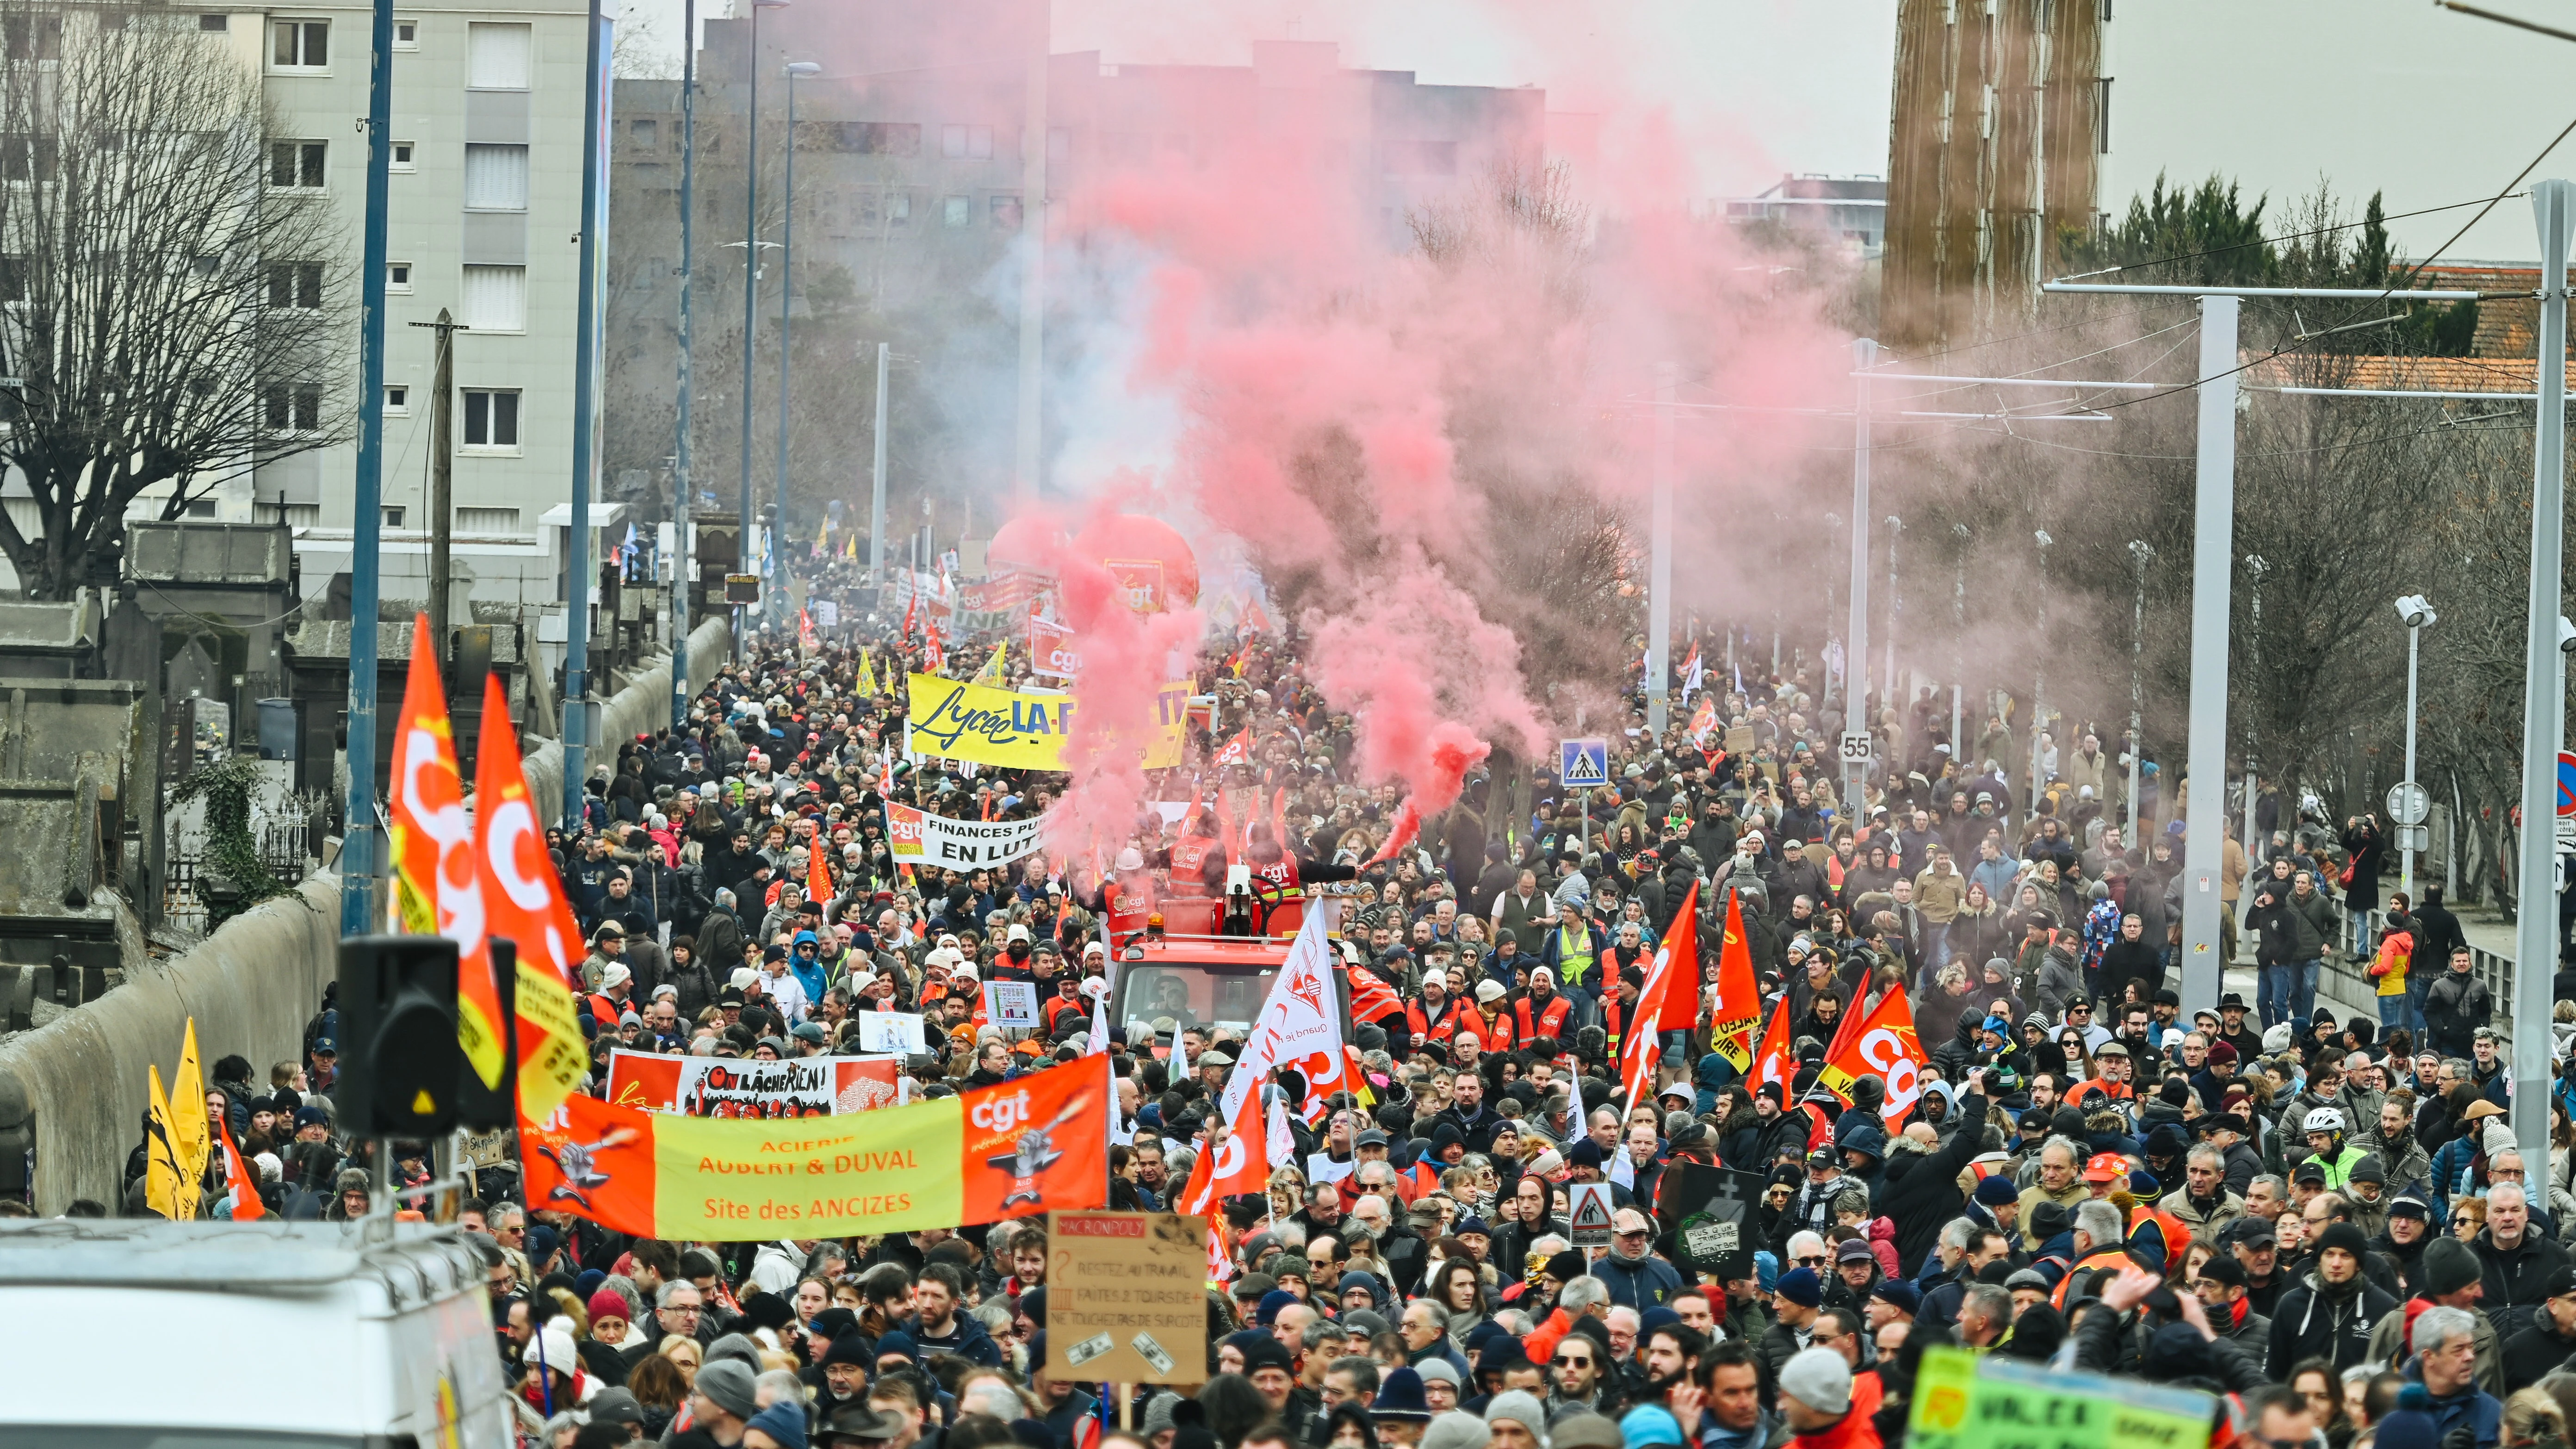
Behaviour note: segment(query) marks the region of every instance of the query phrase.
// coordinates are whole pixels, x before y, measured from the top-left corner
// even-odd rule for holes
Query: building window
[[[61,54],[62,22],[60,16],[34,16],[20,15],[0,21],[0,36],[5,36],[6,56],[12,60],[58,60]]]
[[[947,196],[943,202],[943,224],[950,229],[964,228],[971,224],[973,205],[969,196]]]
[[[28,289],[27,278],[28,272],[27,259],[23,256],[0,256],[0,303],[20,303],[27,299]]]
[[[410,19],[397,19],[394,26],[394,47],[399,50],[416,50],[418,46],[418,21]]]
[[[51,182],[55,179],[59,154],[59,143],[55,138],[21,135],[0,136],[0,179],[15,183]]]
[[[884,212],[886,224],[891,227],[908,227],[912,213],[912,198],[908,191],[897,190],[886,193],[884,199]]]
[[[993,154],[993,128],[989,126],[957,125],[943,125],[942,130],[942,156],[951,159],[990,159]]]
[[[466,389],[463,394],[465,420],[463,446],[467,449],[500,452],[516,452],[519,446],[519,392],[515,390]]]
[[[200,498],[188,501],[184,506],[184,516],[189,519],[212,520],[217,517],[217,502],[210,498]]]
[[[387,277],[387,288],[389,292],[408,293],[413,292],[412,273],[412,264],[407,262],[393,262],[388,264]]]
[[[635,147],[650,150],[657,150],[659,145],[658,134],[658,120],[653,118],[637,118],[630,123],[630,140]]]
[[[321,189],[325,186],[327,142],[318,140],[291,140],[271,142],[270,185],[277,189]]]
[[[321,393],[318,384],[271,384],[264,391],[263,408],[265,424],[270,431],[281,433],[313,433],[320,429]]]
[[[273,308],[315,309],[321,307],[322,267],[318,262],[282,262],[269,265],[268,305]]]
[[[321,71],[328,67],[330,22],[326,20],[284,20],[273,23],[272,70]]]
[[[384,391],[384,413],[389,416],[409,416],[408,395],[408,386],[403,384],[388,384]]]
[[[454,527],[457,534],[514,535],[519,531],[520,509],[507,507],[471,507],[456,509]]]
[[[525,23],[474,23],[469,25],[469,89],[527,90],[530,85],[532,38],[532,27]]]
[[[460,322],[477,332],[512,333],[526,331],[526,268],[522,266],[468,266],[463,269]]]
[[[402,506],[388,506],[381,506],[381,515],[382,527],[386,529],[402,529],[405,525],[406,509]]]
[[[1384,171],[1388,174],[1413,174],[1451,176],[1457,174],[1457,143],[1453,141],[1395,140],[1383,144]]]
[[[2097,78],[2097,115],[2096,119],[2097,151],[2101,154],[2109,154],[2111,150],[2111,135],[2109,119],[2112,85],[2112,77]]]
[[[833,124],[833,148],[844,153],[908,156],[920,155],[922,126],[911,123],[847,122]]]
[[[199,30],[204,33],[227,33],[229,28],[227,15],[216,13],[201,13],[198,18]]]
[[[389,169],[393,171],[409,172],[416,170],[415,156],[415,143],[407,140],[399,140],[391,143],[391,153],[389,159]]]
[[[990,214],[993,227],[997,230],[1014,231],[1020,229],[1022,222],[1022,211],[1020,197],[996,195],[990,198]]]
[[[479,211],[526,211],[528,203],[529,146],[522,144],[468,144],[465,148],[465,209]]]

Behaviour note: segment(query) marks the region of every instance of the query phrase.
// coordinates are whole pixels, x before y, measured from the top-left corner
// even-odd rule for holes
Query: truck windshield
[[[1201,965],[1152,963],[1129,965],[1126,969],[1124,1015],[1129,1023],[1153,1023],[1169,1017],[1177,1027],[1216,1026],[1246,1030],[1259,1012],[1279,969],[1217,971]]]

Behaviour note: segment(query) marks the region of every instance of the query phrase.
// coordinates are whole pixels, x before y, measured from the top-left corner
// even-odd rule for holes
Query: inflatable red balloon
[[[1012,569],[1051,574],[1065,546],[1065,535],[1057,519],[1048,512],[1030,512],[1014,517],[999,528],[989,542],[986,552],[988,570],[995,572]]]
[[[1155,613],[1192,606],[1198,597],[1199,581],[1195,554],[1179,532],[1158,519],[1120,513],[1094,519],[1073,540],[1072,551],[1081,558],[1097,561],[1118,581],[1131,608],[1141,613]]]

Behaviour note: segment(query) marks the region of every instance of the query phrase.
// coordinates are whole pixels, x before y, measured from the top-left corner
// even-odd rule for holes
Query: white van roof
[[[398,1222],[171,1222],[158,1219],[0,1219],[0,1284],[29,1285],[172,1287],[245,1293],[304,1294],[362,1278],[381,1283],[394,1309],[431,1302],[484,1280],[484,1250],[454,1226]]]

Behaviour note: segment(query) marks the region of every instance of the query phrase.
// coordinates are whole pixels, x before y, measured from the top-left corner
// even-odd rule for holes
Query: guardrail
[[[2486,984],[2496,1005],[2493,1027],[2509,1043],[2512,1031],[2512,1009],[2516,964],[2514,958],[2471,943],[2474,976]],[[2321,976],[2333,975],[2364,999],[2375,997],[2378,985],[2359,968],[2358,962],[2369,958],[2366,952],[2353,952],[2351,940],[2344,940],[2345,956],[2322,966]],[[2366,915],[2369,938],[2373,943],[2385,924],[2386,912],[2375,908]],[[2433,963],[2436,969],[2447,970],[2447,962]],[[2349,933],[2351,919],[2348,913],[2343,916]]]

